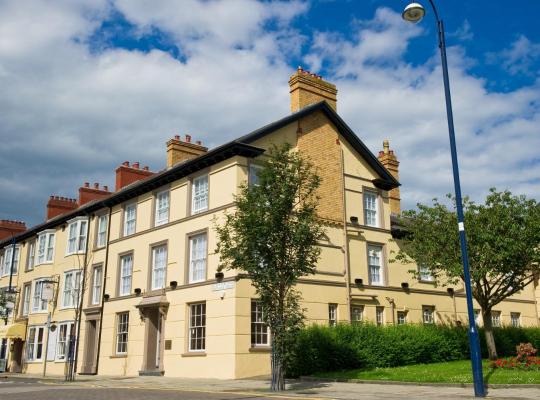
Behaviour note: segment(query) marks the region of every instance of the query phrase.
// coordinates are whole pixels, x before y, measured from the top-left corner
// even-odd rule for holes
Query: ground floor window
[[[58,325],[58,331],[56,353],[56,360],[65,360],[66,358],[70,359],[73,354],[73,347],[75,334],[74,329],[74,322],[65,322]]]
[[[117,318],[116,341],[116,354],[127,354],[128,337],[129,323],[129,312],[123,312],[118,314],[117,313]]]
[[[335,326],[337,323],[337,304],[330,303],[328,306],[329,324],[331,326]]]
[[[190,307],[189,335],[189,351],[205,351],[206,321],[206,303],[198,303],[196,304],[191,304]]]
[[[509,315],[511,315],[511,325],[514,327],[519,327],[521,326],[520,319],[520,313],[514,312],[513,312]]]
[[[402,325],[406,324],[407,320],[407,313],[404,311],[398,311],[397,314],[397,323],[398,325]]]
[[[380,326],[384,324],[384,307],[379,306],[377,307],[376,308],[376,323],[379,327]]]
[[[434,319],[434,311],[435,311],[433,306],[423,306],[422,309],[423,319],[423,323],[426,324],[434,324],[435,320]]]
[[[269,331],[268,326],[264,323],[263,318],[263,311],[260,302],[256,300],[251,300],[251,347],[262,346],[269,346]]]
[[[27,361],[41,361],[43,356],[43,345],[44,331],[44,327],[30,327],[28,331],[26,354]]]
[[[492,326],[495,327],[500,327],[501,325],[501,315],[500,311],[493,311],[491,312],[491,316]]]
[[[351,308],[351,321],[354,322],[362,322],[364,318],[364,306],[362,305],[353,305]]]

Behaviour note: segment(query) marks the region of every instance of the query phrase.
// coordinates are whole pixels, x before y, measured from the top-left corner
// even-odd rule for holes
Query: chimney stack
[[[190,135],[185,135],[185,141],[182,141],[179,135],[175,135],[174,139],[171,139],[166,143],[167,147],[167,167],[169,168],[176,164],[192,159],[206,153],[208,149],[202,145],[201,141],[196,141],[196,143],[192,143],[191,140],[192,139]]]
[[[116,170],[116,181],[115,190],[117,191],[126,186],[132,183],[146,178],[154,174],[155,173],[148,170],[150,169],[146,166],[142,169],[140,169],[140,162],[134,162],[131,167],[129,161],[124,161]]]
[[[296,112],[307,106],[317,103],[321,101],[325,101],[335,110],[337,110],[337,90],[336,86],[323,80],[321,76],[310,72],[299,66],[295,74],[290,77],[289,83],[291,99],[291,112]]]
[[[79,198],[78,205],[81,206],[91,201],[102,199],[111,195],[111,194],[108,190],[108,186],[103,186],[102,190],[99,187],[99,183],[95,182],[93,188],[90,188],[89,182],[84,182],[83,186],[79,188]]]
[[[384,139],[383,144],[383,151],[380,151],[378,157],[379,160],[383,165],[392,175],[396,180],[399,180],[399,162],[393,150],[390,150],[389,141]],[[389,190],[389,201],[391,213],[398,215],[400,214],[400,192],[399,187]]]
[[[51,195],[48,201],[47,206],[47,220],[55,217],[59,215],[65,214],[78,208],[77,200],[75,199]]]
[[[0,241],[9,238],[25,231],[26,231],[26,226],[24,222],[20,221],[2,219],[0,222]]]

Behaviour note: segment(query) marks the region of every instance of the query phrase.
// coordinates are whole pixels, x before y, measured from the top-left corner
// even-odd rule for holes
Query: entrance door
[[[95,374],[96,372],[97,341],[97,320],[86,320],[86,333],[85,348],[83,366],[81,373],[85,374]]]
[[[142,369],[140,373],[143,375],[162,375],[162,370],[161,362],[162,354],[162,348],[161,343],[162,339],[163,323],[161,313],[158,307],[153,308],[146,308],[145,312],[146,318],[146,326],[145,355]]]
[[[22,371],[22,363],[23,353],[24,341],[21,339],[15,339],[13,342],[12,360],[11,367],[11,372],[17,373],[21,373]]]
[[[6,371],[7,363],[7,340],[6,338],[2,338],[0,344],[0,372],[4,372]]]

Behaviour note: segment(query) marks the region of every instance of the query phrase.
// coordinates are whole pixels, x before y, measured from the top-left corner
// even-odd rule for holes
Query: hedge
[[[335,371],[359,368],[390,367],[423,363],[430,363],[466,359],[469,355],[467,330],[463,327],[457,327],[441,325],[414,325],[416,324],[379,326],[368,323],[358,324],[339,324],[333,327],[313,325],[302,330],[297,339],[293,356],[287,367],[287,375],[292,376],[308,375],[318,372]],[[530,342],[538,349],[540,345],[540,328],[520,328],[505,327],[493,329],[498,352],[500,356],[515,355],[515,346],[522,342]],[[487,353],[483,331],[480,328],[481,347],[485,358]]]

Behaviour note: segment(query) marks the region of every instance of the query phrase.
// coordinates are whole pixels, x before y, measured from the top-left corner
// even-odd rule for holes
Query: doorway
[[[146,325],[145,329],[146,333],[145,338],[145,351],[142,370],[140,372],[141,375],[163,375],[163,364],[162,360],[163,354],[163,330],[164,318],[159,307],[153,307],[144,309],[145,315]]]
[[[97,351],[98,345],[97,341],[98,337],[99,321],[98,319],[90,319],[85,322],[86,335],[85,336],[85,348],[83,358],[83,364],[81,370],[81,374],[96,374],[97,362]]]

